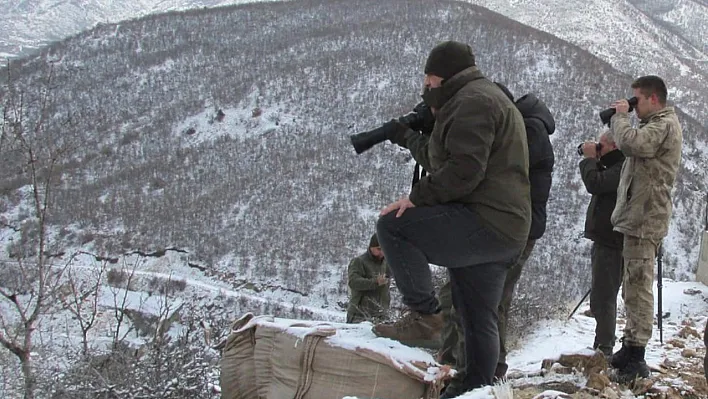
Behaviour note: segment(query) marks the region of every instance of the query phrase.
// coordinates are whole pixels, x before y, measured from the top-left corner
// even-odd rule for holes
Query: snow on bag
[[[437,398],[444,379],[448,378],[453,371],[436,363],[430,355],[422,351],[410,348],[388,339],[376,338],[370,330],[371,324],[347,324],[281,319],[248,313],[233,323],[229,337],[216,347],[222,351],[220,382],[223,399],[337,399],[347,396],[355,396],[359,398],[400,399]]]

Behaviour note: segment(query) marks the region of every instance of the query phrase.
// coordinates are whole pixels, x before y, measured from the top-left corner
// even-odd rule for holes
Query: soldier
[[[610,218],[615,230],[624,234],[623,250],[624,266],[623,289],[627,318],[622,347],[613,357],[611,363],[618,371],[619,379],[632,380],[637,377],[648,377],[650,373],[644,359],[646,346],[652,334],[654,311],[653,282],[654,262],[661,240],[666,236],[672,211],[671,193],[680,163],[682,143],[682,129],[673,107],[666,106],[667,89],[663,80],[656,76],[643,76],[634,81],[631,86],[638,101],[635,107],[636,115],[640,120],[638,128],[632,128],[628,117],[629,105],[627,100],[618,100],[613,105],[616,111],[611,120],[611,128],[614,141],[627,158],[622,168],[616,206]]]
[[[372,321],[378,321],[384,317],[390,306],[390,281],[387,264],[375,233],[371,238],[368,249],[366,253],[353,259],[348,266],[348,284],[351,294],[347,312],[347,323],[356,323],[367,320]]]
[[[610,219],[615,206],[621,170],[626,157],[617,148],[608,130],[600,136],[599,143],[589,141],[582,144],[582,151],[585,158],[579,164],[582,180],[587,190],[592,196],[587,211],[585,226],[585,237],[593,241],[591,254],[592,274],[590,308],[596,322],[595,336],[593,348],[599,350],[609,359],[612,355],[615,342],[617,294],[622,283],[623,268],[622,257],[623,237],[621,233],[614,231]]]

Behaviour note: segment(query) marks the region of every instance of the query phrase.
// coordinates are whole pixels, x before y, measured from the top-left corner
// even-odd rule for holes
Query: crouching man
[[[350,299],[347,311],[347,323],[357,323],[363,321],[379,321],[385,317],[390,305],[390,280],[388,276],[388,267],[378,241],[376,234],[371,237],[367,252],[351,260],[348,269],[348,285],[350,289]]]

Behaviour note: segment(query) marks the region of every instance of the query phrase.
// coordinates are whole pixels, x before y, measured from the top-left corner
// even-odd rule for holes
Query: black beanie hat
[[[369,247],[369,248],[380,247],[376,233],[375,235],[374,233],[370,240]]]
[[[445,80],[450,78],[468,67],[475,66],[475,57],[469,45],[454,41],[446,41],[435,46],[431,51],[426,62],[424,73],[439,76]]]

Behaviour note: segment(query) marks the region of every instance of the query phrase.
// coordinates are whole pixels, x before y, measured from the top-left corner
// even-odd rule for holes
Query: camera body
[[[420,114],[414,111],[399,118],[398,121],[414,130],[421,130],[418,127],[422,126],[424,122],[424,117]]]
[[[584,143],[582,143],[578,145],[577,150],[578,155],[582,156],[584,155],[583,151],[583,147]],[[600,143],[595,143],[596,147],[596,153],[599,155],[601,151],[602,147],[602,144]]]
[[[604,110],[599,113],[600,118],[603,124],[609,126],[612,117],[616,112],[616,108],[609,108]],[[634,108],[638,103],[637,97],[632,97],[626,100],[629,104],[629,112],[633,112]]]

